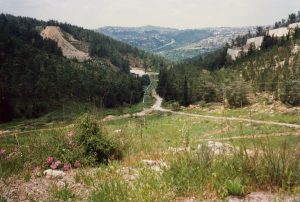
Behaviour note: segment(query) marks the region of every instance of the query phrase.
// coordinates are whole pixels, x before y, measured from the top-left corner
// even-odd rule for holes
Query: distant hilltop
[[[219,27],[213,28],[191,29],[181,29],[152,26],[144,26],[142,27],[103,27],[96,30],[97,31],[121,41],[140,48],[150,52],[159,54],[171,60],[177,61],[179,60],[191,58],[209,52],[213,51],[222,47],[227,43],[238,36],[247,34],[249,30],[251,33],[255,32],[255,27]]]

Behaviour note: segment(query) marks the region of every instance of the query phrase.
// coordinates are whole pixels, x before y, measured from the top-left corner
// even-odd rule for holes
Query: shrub
[[[241,81],[237,81],[229,84],[225,89],[225,97],[227,104],[231,107],[241,107],[245,105],[249,104],[249,102],[247,96],[250,90],[250,88],[245,82]]]
[[[109,159],[118,159],[122,157],[122,153],[114,142],[110,141],[104,136],[102,131],[96,121],[95,118],[90,115],[86,114],[80,118],[78,122],[76,136],[76,140],[77,144],[81,146],[83,149],[86,156],[89,156],[94,158],[97,164],[98,163],[107,163]]]
[[[175,111],[179,111],[180,109],[180,104],[177,102],[173,102],[171,105],[172,110]]]
[[[296,81],[295,80],[291,81],[286,81],[281,88],[279,92],[279,97],[282,102],[286,104],[289,104],[293,106],[300,105],[300,88],[299,90],[300,81]]]

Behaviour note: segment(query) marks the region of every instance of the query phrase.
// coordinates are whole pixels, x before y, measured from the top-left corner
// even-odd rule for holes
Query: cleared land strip
[[[202,118],[207,119],[217,120],[226,121],[235,121],[252,123],[268,125],[274,125],[287,127],[292,128],[300,129],[300,125],[296,124],[292,124],[279,122],[269,121],[265,121],[250,119],[241,118],[233,117],[214,116],[204,115],[194,114],[182,112],[177,112],[168,110],[172,113],[175,114],[189,116]]]
[[[300,136],[300,133],[277,133],[273,134],[265,134],[251,135],[237,136],[221,138],[215,138],[201,139],[201,141],[227,141],[241,139],[253,139],[262,138],[275,137],[292,136]]]

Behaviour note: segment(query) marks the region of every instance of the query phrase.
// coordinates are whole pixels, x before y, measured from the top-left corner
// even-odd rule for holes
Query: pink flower
[[[0,148],[0,156],[4,155],[5,154],[6,150],[2,148]]]
[[[73,137],[75,135],[74,131],[69,131],[68,133],[68,137]]]
[[[64,171],[69,171],[71,168],[71,164],[67,163],[69,164],[65,164],[63,168]]]
[[[55,161],[57,162],[53,162],[50,167],[50,168],[54,170],[58,168],[61,164],[61,162],[59,161]]]
[[[47,160],[47,164],[50,165],[54,162],[54,158],[52,157],[48,157]]]
[[[79,161],[78,160],[74,162],[74,166],[75,168],[79,168],[81,165]]]

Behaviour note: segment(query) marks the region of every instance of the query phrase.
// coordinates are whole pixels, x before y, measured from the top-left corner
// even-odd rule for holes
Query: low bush
[[[225,93],[224,91],[226,101],[229,106],[232,107],[242,107],[249,104],[248,98],[247,97],[250,91],[250,88],[245,82],[241,81],[231,82],[225,89]]]
[[[7,177],[24,172],[25,173],[36,170],[39,176],[43,169],[62,169],[66,172],[72,168],[77,168],[81,166],[90,165],[92,166],[101,163],[106,163],[111,159],[120,159],[122,155],[121,149],[115,141],[109,140],[95,120],[92,116],[86,114],[78,120],[74,130],[67,131],[65,129],[41,132],[34,132],[30,134],[19,136],[12,136],[1,139],[0,156],[0,177]]]
[[[92,115],[85,114],[79,119],[76,130],[77,135],[76,136],[76,142],[79,146],[83,148],[85,155],[89,157],[93,157],[95,161],[95,163],[107,163],[109,159],[119,159],[122,157],[122,153],[115,142],[109,140],[104,136],[102,131],[94,117],[90,116]]]

